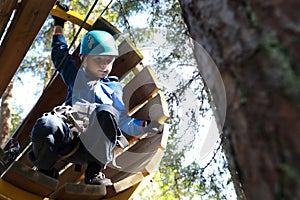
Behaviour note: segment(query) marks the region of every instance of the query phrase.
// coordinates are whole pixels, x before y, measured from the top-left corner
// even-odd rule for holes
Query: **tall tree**
[[[193,140],[199,135],[204,135],[201,129],[198,118],[207,116],[211,109],[207,104],[210,100],[207,94],[208,90],[204,84],[201,77],[196,70],[192,72],[187,70],[188,67],[195,66],[195,59],[190,51],[190,40],[186,26],[180,14],[180,6],[179,2],[175,0],[171,0],[160,2],[150,0],[141,2],[137,5],[137,1],[125,1],[124,5],[128,12],[126,15],[133,15],[142,13],[149,14],[149,23],[146,28],[150,33],[144,30],[138,29],[132,29],[139,46],[139,42],[151,41],[153,45],[154,43],[159,42],[152,55],[156,62],[152,64],[160,80],[174,90],[167,93],[170,115],[171,133],[169,139],[169,144],[166,151],[158,173],[154,176],[155,194],[152,193],[147,196],[147,190],[142,195],[142,199],[147,199],[151,198],[162,199],[201,198],[205,199],[210,198],[223,199],[230,198],[229,194],[225,195],[225,190],[229,191],[231,179],[222,175],[227,174],[227,164],[226,160],[222,155],[222,148],[217,148],[215,153],[217,156],[207,165],[201,168],[199,164],[195,162],[188,165],[184,165],[185,160],[191,155],[186,153],[192,148]],[[183,105],[183,101],[188,101],[191,106],[196,102],[200,103],[191,109],[183,110],[182,116],[178,112]],[[171,78],[172,73],[182,67],[182,72]],[[157,41],[150,38],[157,34],[156,38],[161,38]],[[198,154],[200,144],[196,142],[197,150]],[[184,80],[183,76],[189,76],[189,80]],[[188,124],[187,128],[183,130],[184,124]],[[187,93],[192,90],[192,95]],[[137,12],[134,8],[139,8]],[[229,192],[233,194],[234,190]],[[134,20],[132,25],[135,26]],[[192,99],[193,95],[196,99]]]
[[[234,165],[239,177],[245,192],[247,199],[300,199],[300,163],[297,159],[300,155],[300,148],[298,144],[300,140],[300,126],[299,121],[300,117],[299,66],[300,59],[298,53],[300,49],[299,18],[300,3],[296,1],[278,1],[274,0],[262,1],[249,1],[245,0],[235,1],[205,0],[195,1],[180,0],[183,14],[191,36],[199,43],[205,47],[218,65],[226,88],[227,98],[227,113],[224,131],[226,138],[226,148]],[[200,64],[202,60],[197,60]]]
[[[12,106],[12,97],[13,81],[11,81],[5,91],[2,96],[1,103],[1,112],[0,117],[1,115],[1,119],[0,126],[1,124],[0,136],[1,148],[5,144],[10,136],[10,130],[12,122],[11,120]]]

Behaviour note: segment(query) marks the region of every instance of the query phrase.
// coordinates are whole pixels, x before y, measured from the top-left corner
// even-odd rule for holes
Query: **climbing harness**
[[[96,107],[96,105],[94,104],[81,103],[73,106],[65,105],[55,107],[51,112],[45,113],[44,112],[43,116],[54,115],[62,119],[70,128],[74,137],[78,137],[82,134],[85,134],[89,124],[89,119]],[[116,131],[117,129],[116,141],[119,146],[124,149],[125,148],[129,145],[129,143],[125,136],[122,133],[122,132],[118,126],[115,127]],[[68,154],[63,156],[63,158],[65,158],[69,157],[75,153],[78,149],[79,147],[77,144],[74,149],[69,153]],[[111,115],[111,120],[115,121],[114,120]]]
[[[88,125],[88,118],[85,118],[79,119],[78,114],[71,106],[67,105],[68,106],[62,105],[64,106],[58,106],[54,108],[51,112],[45,113],[44,112],[43,116],[54,115],[55,115],[60,118],[67,124],[68,124],[70,128],[75,127],[79,133],[83,133],[85,132]]]

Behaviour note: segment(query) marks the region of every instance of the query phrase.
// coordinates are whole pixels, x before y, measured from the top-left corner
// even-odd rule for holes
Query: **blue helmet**
[[[119,55],[117,45],[116,47],[116,42],[112,35],[105,31],[95,30],[94,30],[87,32],[83,37],[81,43],[80,50],[80,54],[83,55],[104,55],[117,56]]]

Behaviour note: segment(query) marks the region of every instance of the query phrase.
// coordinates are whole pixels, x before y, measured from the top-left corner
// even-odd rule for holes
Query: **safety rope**
[[[110,1],[102,11],[100,15],[101,17],[103,15],[111,4],[113,0],[110,0]]]
[[[129,35],[129,38],[134,45],[136,47],[137,47],[134,36],[131,30],[131,27],[128,20],[126,16],[126,11],[121,1],[122,0],[117,0],[118,3],[120,8],[119,7],[121,17],[122,17],[124,22],[125,28],[126,28]],[[138,63],[144,68],[144,66],[143,62]]]
[[[126,15],[126,11],[123,5],[122,4],[121,0],[117,0],[118,3],[120,7],[119,10],[120,10],[120,14],[123,19],[126,30],[127,29],[130,39],[133,43],[136,48],[136,44],[135,39],[131,31],[131,27],[128,20],[127,19]]]

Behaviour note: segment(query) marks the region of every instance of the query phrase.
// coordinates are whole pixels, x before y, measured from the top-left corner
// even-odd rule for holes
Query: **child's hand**
[[[56,26],[58,25],[62,27],[62,28],[64,27],[64,23],[67,21],[59,17],[55,16],[52,15],[52,17],[54,20],[54,25]],[[69,7],[65,4],[61,3],[63,2],[58,1],[57,0],[56,5],[62,9],[67,12],[68,10],[69,12]]]
[[[146,133],[162,133],[163,129],[164,126],[158,122],[156,121],[149,121],[147,125],[144,129]]]
[[[69,7],[65,4],[59,1],[58,2],[57,0],[56,5],[67,12],[68,10],[69,12]]]

